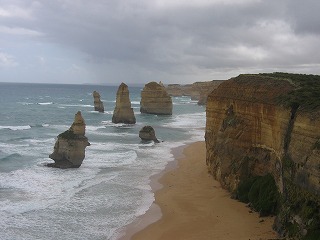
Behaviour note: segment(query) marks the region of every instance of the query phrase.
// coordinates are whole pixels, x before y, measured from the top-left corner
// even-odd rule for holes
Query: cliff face
[[[168,85],[166,89],[169,95],[174,96],[190,96],[192,100],[198,100],[198,104],[201,105],[205,105],[206,103],[207,97],[210,92],[214,89],[218,87],[223,81],[217,80],[212,80],[214,81],[197,82],[190,84],[185,85],[173,84]]]
[[[75,115],[74,121],[70,129],[58,135],[58,138],[55,144],[53,153],[48,156],[56,162],[51,164],[46,165],[50,167],[63,168],[76,168],[80,167],[85,157],[85,148],[90,145],[88,139],[85,135],[85,123],[80,111]]]
[[[171,97],[167,93],[165,88],[159,84],[155,82],[151,82],[147,84],[146,84],[141,93],[140,111],[143,113],[155,114],[162,115],[172,115],[172,110],[173,106]]]
[[[291,108],[280,106],[278,100],[280,96],[286,95],[296,87],[288,81],[257,75],[241,75],[223,83],[209,95],[206,110],[207,118],[205,140],[206,138],[207,160],[208,167],[213,176],[220,181],[222,185],[236,195],[239,185],[252,177],[272,175],[281,198],[278,205],[279,211],[275,227],[281,233],[301,236],[315,229],[314,227],[301,224],[303,221],[318,222],[320,216],[317,212],[313,215],[306,215],[292,206],[311,203],[316,206],[320,206],[320,157],[319,153],[320,145],[320,127],[319,114],[300,110],[297,106]],[[289,233],[289,224],[296,224],[298,230],[294,233]],[[299,195],[304,197],[298,198]]]
[[[118,89],[116,97],[116,104],[113,115],[112,120],[113,123],[120,123],[135,124],[136,120],[133,109],[131,107],[131,102],[129,96],[129,92],[128,87],[126,84],[122,83],[121,84]]]

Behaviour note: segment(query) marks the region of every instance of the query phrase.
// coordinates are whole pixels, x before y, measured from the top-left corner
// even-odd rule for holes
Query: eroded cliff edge
[[[224,82],[208,96],[206,111],[207,117],[205,140],[207,155],[206,159],[209,170],[215,178],[237,198],[242,198],[244,188],[247,202],[253,202],[258,206],[256,210],[277,215],[274,227],[283,236],[309,239],[314,235],[320,233],[320,216],[319,212],[320,200],[320,107],[314,101],[319,97],[316,93],[320,88],[320,76],[302,81],[305,75],[274,73],[276,74],[242,75]],[[276,187],[275,194],[271,188],[264,187],[265,193],[256,186],[253,194],[252,187],[257,178],[267,178],[270,176]],[[253,199],[259,195],[273,196],[272,204],[266,203],[265,199]],[[308,91],[308,84],[312,86],[312,92]],[[271,183],[264,185],[269,187]]]

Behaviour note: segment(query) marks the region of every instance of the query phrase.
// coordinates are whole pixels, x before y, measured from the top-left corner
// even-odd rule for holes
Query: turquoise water
[[[205,115],[205,108],[198,105],[188,97],[173,97],[173,116],[159,116],[140,113],[140,94],[142,87],[129,87],[130,97],[137,121],[136,125],[115,124],[111,122],[115,101],[117,86],[69,85],[27,84],[18,84],[0,83],[0,233],[0,239],[117,239],[122,228],[144,213],[151,205],[154,199],[150,185],[150,177],[162,171],[168,162],[173,160],[170,149],[188,143],[204,139]],[[86,150],[86,156],[83,163],[79,169],[68,169],[64,170],[45,167],[45,163],[53,162],[48,156],[53,150],[56,136],[69,128],[73,121],[75,113],[80,110],[86,122],[86,134],[91,144]],[[158,144],[152,142],[142,143],[138,135],[140,129],[147,124],[154,127],[158,139],[164,141]],[[92,93],[95,89],[99,92],[105,108],[105,113],[93,112],[93,100]]]

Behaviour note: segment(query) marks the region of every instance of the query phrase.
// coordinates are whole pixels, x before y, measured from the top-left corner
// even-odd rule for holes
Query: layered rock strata
[[[121,84],[118,89],[116,97],[116,103],[115,108],[113,113],[112,122],[114,123],[118,123],[135,124],[136,120],[133,109],[131,107],[131,102],[129,96],[129,92],[128,87],[125,83],[121,83]]]
[[[160,115],[172,115],[172,110],[173,106],[171,97],[170,97],[166,91],[165,87],[164,87],[159,84],[155,82],[151,82],[147,84],[146,84],[141,93],[140,112],[143,113],[153,114]]]
[[[48,156],[56,162],[46,165],[50,167],[63,168],[76,168],[80,167],[85,157],[85,148],[90,145],[88,139],[85,135],[85,122],[82,116],[79,110],[76,115],[73,123],[71,127],[66,131],[58,135],[58,137],[55,144],[53,153]]]
[[[274,178],[280,197],[278,201],[278,213],[275,224],[275,229],[282,235],[301,238],[320,231],[320,147],[320,110],[307,111],[294,104],[290,107],[279,104],[279,99],[291,93],[296,87],[290,79],[277,79],[270,77],[258,75],[241,75],[223,83],[209,95],[206,110],[207,119],[205,136],[207,153],[206,159],[209,170],[216,179],[227,189],[233,193],[237,193],[239,184],[253,177],[270,175]]]
[[[153,141],[157,143],[159,143],[159,141],[156,137],[155,130],[154,131],[153,127],[149,126],[144,126],[139,132],[139,136],[142,140],[147,141]]]
[[[104,112],[104,107],[103,103],[100,98],[100,94],[96,91],[93,92],[94,104],[94,110],[100,112],[104,113],[102,112]]]
[[[172,96],[190,96],[192,101],[193,100],[197,100],[199,105],[205,105],[206,103],[207,97],[209,93],[220,85],[223,81],[219,80],[212,80],[214,81],[196,82],[192,84],[183,85],[177,84],[169,84],[166,89],[169,95]]]

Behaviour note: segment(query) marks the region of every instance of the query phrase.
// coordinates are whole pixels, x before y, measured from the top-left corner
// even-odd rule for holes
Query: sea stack
[[[147,84],[146,84],[141,93],[140,112],[143,113],[153,114],[160,115],[172,115],[172,109],[173,107],[171,98],[164,87],[159,84],[155,82],[151,82]]]
[[[133,109],[131,107],[131,102],[130,102],[128,86],[124,83],[121,83],[121,84],[118,89],[116,97],[116,104],[113,115],[112,120],[113,123],[117,123],[134,124],[136,123],[136,119],[134,115]]]
[[[79,110],[75,116],[74,122],[71,127],[66,131],[58,135],[58,138],[54,146],[54,152],[48,156],[56,162],[47,164],[47,166],[51,167],[62,168],[76,168],[80,167],[85,157],[85,148],[90,145],[88,139],[85,135],[85,122]]]
[[[102,113],[104,112],[104,107],[103,103],[100,98],[100,94],[96,91],[93,92],[94,104],[94,110]]]
[[[157,143],[159,143],[159,140],[156,138],[155,131],[153,128],[154,127],[148,126],[144,126],[139,132],[139,136],[142,140],[147,141],[151,141],[151,140]]]

